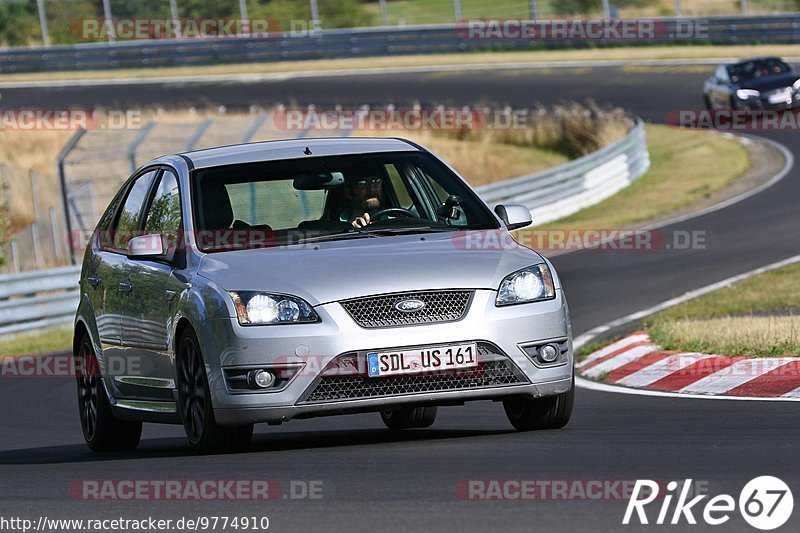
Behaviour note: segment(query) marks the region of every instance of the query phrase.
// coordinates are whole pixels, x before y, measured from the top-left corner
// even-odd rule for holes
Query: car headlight
[[[740,89],[736,91],[736,96],[740,99],[745,100],[752,97],[757,99],[760,95],[760,91],[749,89]]]
[[[306,323],[319,322],[319,317],[310,305],[302,299],[294,296],[250,291],[241,291],[239,292],[230,292],[240,325],[260,325]]]
[[[536,265],[519,270],[505,277],[499,287],[495,303],[496,306],[502,306],[551,299],[555,297],[555,292],[553,280],[550,271],[545,263]]]

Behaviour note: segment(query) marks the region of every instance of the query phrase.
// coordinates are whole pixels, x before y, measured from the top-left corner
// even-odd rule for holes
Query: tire
[[[205,366],[195,333],[189,327],[180,335],[176,359],[178,399],[178,405],[187,438],[193,450],[200,453],[228,453],[246,450],[252,438],[253,425],[233,426],[221,426],[215,421]]]
[[[513,396],[503,401],[503,405],[507,416],[512,425],[519,431],[525,431],[563,428],[569,422],[573,408],[575,385],[573,376],[571,389],[567,392],[544,398],[533,398],[523,395]]]
[[[83,436],[89,448],[96,452],[102,452],[132,450],[138,446],[141,437],[142,423],[118,420],[114,415],[101,379],[98,362],[88,334],[84,334],[80,341],[76,355],[79,364],[76,373],[78,408]]]
[[[394,430],[398,430],[416,428],[423,428],[431,426],[435,421],[438,409],[435,405],[431,407],[409,407],[385,410],[381,412],[382,419],[387,428]]]

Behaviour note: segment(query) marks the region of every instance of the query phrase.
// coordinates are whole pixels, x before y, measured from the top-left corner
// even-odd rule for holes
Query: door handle
[[[95,276],[88,276],[87,279],[88,284],[93,287],[97,287],[100,283],[101,281],[99,277]]]
[[[127,282],[120,282],[118,290],[122,293],[129,293],[132,291],[132,287],[131,283]]]

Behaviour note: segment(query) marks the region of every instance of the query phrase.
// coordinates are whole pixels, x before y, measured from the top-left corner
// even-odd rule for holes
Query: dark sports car
[[[776,57],[765,57],[748,59],[735,63],[719,66],[713,75],[705,82],[703,92],[707,109],[750,109],[754,110],[771,109],[789,109],[800,105],[800,76],[784,61]]]

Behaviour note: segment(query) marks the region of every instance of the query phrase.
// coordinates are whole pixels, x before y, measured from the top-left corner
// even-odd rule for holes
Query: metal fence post
[[[65,228],[67,239],[67,254],[70,264],[75,264],[75,260],[73,252],[73,240],[68,195],[68,190],[66,180],[65,163],[66,159],[72,151],[77,145],[81,138],[87,131],[83,129],[78,129],[63,148],[57,157],[57,171],[60,181],[62,200],[62,206],[64,213]]]
[[[530,20],[534,20],[538,19],[538,11],[537,0],[529,0],[529,10]]]
[[[321,24],[318,6],[318,0],[310,0],[310,4],[312,20],[312,31],[317,32],[321,30]]]
[[[12,239],[10,243],[11,252],[13,269],[15,273],[20,273],[20,266],[18,250],[16,240]]]
[[[455,20],[457,22],[461,21],[462,19],[461,3],[460,0],[453,0],[453,5]]]
[[[114,41],[115,37],[116,27],[115,29],[110,4],[110,0],[103,0],[102,2],[104,14],[104,25],[106,29],[107,37],[108,41]]]
[[[611,17],[611,13],[609,0],[602,0],[603,11],[605,20],[606,19],[610,19]]]
[[[36,173],[32,170],[30,170],[29,175],[33,202],[34,214],[34,221],[31,225],[31,232],[34,256],[34,260],[37,268],[42,268],[43,264],[41,245],[38,226],[40,213],[39,212],[39,196],[37,186]]]
[[[745,16],[749,14],[749,11],[748,0],[742,0],[742,15],[746,15]]]
[[[379,0],[379,4],[382,22],[383,26],[389,26],[389,21],[387,4],[387,0]]]
[[[681,16],[681,0],[675,0],[675,16]]]
[[[38,13],[43,43],[45,46],[49,46],[51,44],[50,39],[47,22],[45,9],[44,0],[37,0]]]
[[[140,145],[159,122],[153,121],[144,126],[134,138],[128,146],[127,155],[129,163],[129,168],[131,173],[134,173],[138,167],[136,160],[137,150]]]
[[[61,248],[59,242],[57,227],[57,222],[55,208],[50,207],[49,211],[49,215],[51,234],[53,242],[53,246],[54,254],[56,262],[60,264],[62,256],[61,253]]]
[[[213,123],[213,119],[208,118],[201,123],[192,135],[187,142],[185,149],[187,151],[193,150],[201,138]]]
[[[175,25],[176,31],[176,36],[179,40],[182,36],[182,25],[179,19],[179,14],[177,4],[177,0],[169,0],[170,10],[171,16]]]
[[[268,118],[268,114],[261,114],[256,117],[253,122],[243,135],[241,139],[241,143],[246,143],[250,142],[252,138],[261,128]]]

